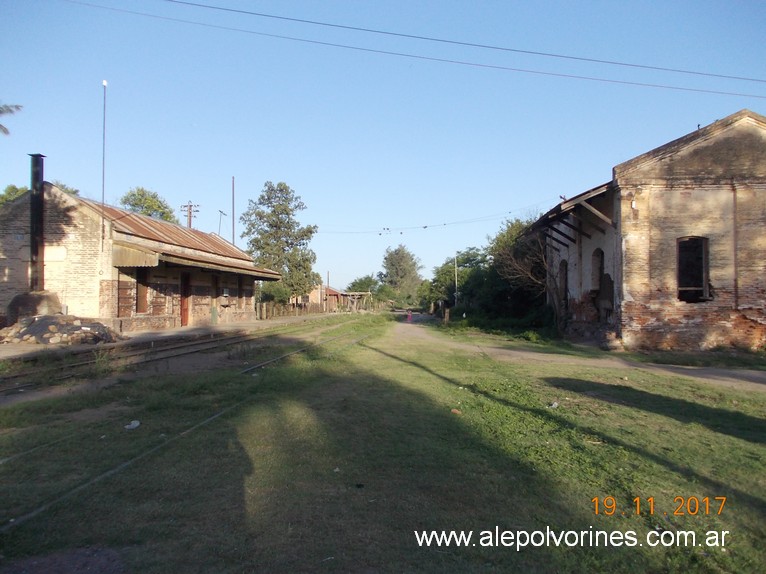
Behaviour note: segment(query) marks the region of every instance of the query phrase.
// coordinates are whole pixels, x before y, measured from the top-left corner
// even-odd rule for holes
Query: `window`
[[[563,311],[568,311],[568,262],[565,260],[561,260],[559,264],[558,291],[559,303]]]
[[[604,274],[604,253],[602,249],[598,248],[594,250],[592,255],[591,270],[591,291],[599,291],[601,288],[601,279]]]
[[[677,246],[678,299],[688,303],[696,303],[710,300],[708,261],[708,239],[703,237],[686,237],[678,239]]]

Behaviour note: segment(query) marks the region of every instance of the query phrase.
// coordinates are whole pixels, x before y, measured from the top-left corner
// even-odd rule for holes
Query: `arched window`
[[[561,260],[559,266],[558,289],[558,295],[559,301],[563,309],[568,309],[568,262],[565,260]]]
[[[708,239],[703,237],[684,237],[677,240],[677,269],[678,299],[688,303],[696,303],[710,300],[708,257]]]
[[[593,251],[591,266],[591,291],[599,291],[601,288],[601,279],[604,274],[604,253],[602,249],[598,248]]]

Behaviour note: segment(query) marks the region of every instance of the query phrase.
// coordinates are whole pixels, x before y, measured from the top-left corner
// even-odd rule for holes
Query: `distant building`
[[[45,290],[56,294],[66,313],[98,320],[119,331],[158,329],[189,325],[205,325],[255,319],[254,282],[280,280],[280,273],[255,267],[249,255],[215,234],[202,232],[67,194],[47,182],[40,184],[42,213],[35,215],[34,182],[32,191],[0,207],[0,322],[6,319],[5,312],[12,298],[20,293]],[[35,219],[43,223],[36,231]]]
[[[544,235],[547,248],[550,301],[559,306],[570,332],[601,333],[621,340],[628,347],[670,349],[708,349],[720,346],[764,347],[766,337],[766,118],[748,110],[741,111],[614,167],[612,180],[557,205],[535,223],[532,229]]]

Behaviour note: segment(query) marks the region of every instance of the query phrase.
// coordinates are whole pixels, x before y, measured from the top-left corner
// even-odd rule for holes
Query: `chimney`
[[[44,291],[44,159],[44,154],[30,154],[31,158],[30,226],[30,291]]]

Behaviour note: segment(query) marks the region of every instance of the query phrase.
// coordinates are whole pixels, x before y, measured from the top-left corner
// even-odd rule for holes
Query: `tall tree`
[[[300,198],[285,182],[274,183],[267,181],[257,201],[249,200],[249,206],[240,219],[245,228],[241,236],[247,239],[248,251],[257,265],[282,273],[282,281],[293,296],[307,295],[321,280],[320,276],[311,269],[316,260],[316,254],[307,246],[319,227],[312,225],[302,226],[295,215],[307,208]],[[268,293],[270,286],[266,283],[263,290]]]
[[[403,245],[399,245],[396,249],[387,248],[383,260],[383,271],[378,274],[380,282],[391,287],[396,294],[398,302],[405,304],[411,304],[417,302],[417,295],[421,280],[419,273],[422,266],[417,258]]]
[[[7,115],[11,115],[18,111],[22,110],[22,106],[18,105],[12,105],[2,104],[0,107],[0,116]],[[4,125],[0,124],[0,133],[7,135],[11,132],[7,129]]]
[[[136,187],[131,189],[118,200],[122,206],[130,211],[178,224],[178,220],[169,204],[160,196],[156,192],[148,190],[142,187]]]

